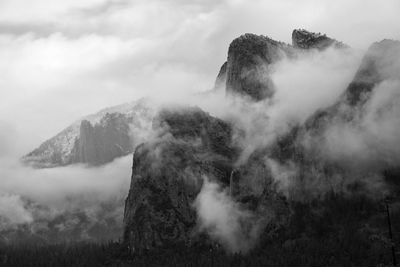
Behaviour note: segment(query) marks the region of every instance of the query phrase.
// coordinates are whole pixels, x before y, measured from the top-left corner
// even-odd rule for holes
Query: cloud
[[[325,108],[335,103],[352,79],[360,63],[360,52],[354,50],[336,49],[332,48],[321,52],[313,51],[301,53],[295,58],[286,58],[270,66],[271,72],[260,72],[256,79],[265,80],[266,74],[274,85],[275,92],[271,98],[257,102],[249,101],[240,97],[225,98],[224,93],[218,92],[207,98],[215,100],[214,105],[203,105],[201,101],[197,103],[205,109],[222,118],[232,121],[238,130],[234,137],[234,142],[242,148],[242,154],[237,163],[239,165],[245,163],[248,157],[254,150],[271,144],[278,137],[288,132],[293,126],[300,125],[308,118],[318,110]]]
[[[19,195],[4,194],[0,194],[0,231],[7,230],[11,228],[17,227],[19,224],[28,223],[32,222],[33,220],[32,214],[24,207],[24,204]]]
[[[244,252],[244,253],[250,250],[257,240],[259,232],[261,229],[259,222],[253,213],[243,208],[228,195],[226,190],[222,190],[217,183],[209,181],[208,178],[204,177],[204,182],[201,190],[193,204],[196,209],[198,215],[200,231],[205,231],[213,238],[225,246],[231,253]]]
[[[400,159],[400,150],[398,144],[400,141],[400,96],[399,92],[400,86],[400,81],[387,80],[379,84],[373,89],[373,93],[360,114],[355,116],[351,123],[344,123],[340,121],[335,121],[323,132],[324,142],[321,142],[321,150],[323,155],[335,161],[347,161],[363,168],[379,170],[390,167],[395,167],[399,165]]]
[[[2,182],[0,187],[1,191],[25,196],[40,203],[64,204],[63,202],[67,196],[81,195],[88,199],[95,201],[99,201],[103,199],[108,199],[124,193],[129,184],[131,156],[126,156],[104,166],[90,168],[83,165],[75,165],[63,167],[44,169],[34,169],[22,165],[18,162],[12,161],[2,161],[0,173],[2,178]]]
[[[44,169],[34,169],[22,165],[18,162],[3,160],[0,166],[0,176],[2,180],[0,187],[0,229],[5,237],[12,234],[12,230],[18,230],[26,234],[22,238],[38,233],[41,239],[45,239],[49,242],[58,242],[62,240],[86,240],[117,239],[121,236],[124,202],[130,182],[131,156],[126,156],[101,167],[91,168],[81,165]],[[12,239],[13,242],[18,242],[18,238]]]
[[[343,92],[352,79],[360,63],[360,52],[353,50],[331,48],[321,52],[313,51],[301,54],[295,59],[286,59],[277,63],[271,76],[273,82],[277,89],[273,101],[273,107],[269,113],[270,117],[276,117],[275,124],[279,121],[293,121],[298,123],[302,123],[317,110],[328,107],[334,103]]]

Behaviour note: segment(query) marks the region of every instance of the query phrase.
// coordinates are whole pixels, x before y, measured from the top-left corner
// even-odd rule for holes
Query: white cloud
[[[29,223],[33,221],[32,215],[29,211],[25,209],[24,204],[19,195],[15,195],[7,194],[0,194],[0,231],[11,228],[16,227],[20,224]]]
[[[204,176],[204,182],[201,190],[194,203],[199,219],[200,231],[205,231],[213,238],[221,243],[231,252],[235,253],[240,252],[244,253],[251,249],[257,239],[261,227],[255,215],[251,212],[243,208],[237,203],[227,194],[226,190],[222,190],[215,182],[210,181]]]

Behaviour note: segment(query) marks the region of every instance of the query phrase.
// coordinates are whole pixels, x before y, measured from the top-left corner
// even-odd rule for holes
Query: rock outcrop
[[[225,89],[227,76],[227,62],[224,62],[220,69],[214,84],[214,89],[218,89],[221,88]]]
[[[160,135],[156,140],[143,144],[136,149],[133,162],[131,186],[126,201],[124,219],[124,241],[132,251],[139,251],[176,244],[190,242],[194,237],[194,232],[197,218],[194,210],[191,205],[202,187],[204,177],[223,184],[228,184],[234,158],[236,154],[231,144],[232,130],[229,124],[219,119],[213,117],[197,108],[183,108],[185,109],[163,110],[154,121],[154,127],[160,131]]]
[[[234,40],[232,42],[229,47],[226,71],[226,89],[227,93],[231,93],[238,94],[250,97],[253,101],[258,101],[272,96],[274,92],[274,86],[268,75],[270,63],[271,64],[276,62],[286,55],[292,53],[292,48],[288,45],[271,39],[265,36],[260,36],[252,34],[245,34]]]
[[[91,165],[100,165],[109,162],[118,157],[126,155],[133,151],[133,143],[130,136],[130,128],[129,126],[131,122],[127,116],[119,113],[107,113],[98,124],[92,125],[89,121],[85,120],[82,121],[80,127],[80,132],[79,136],[76,140],[70,156],[70,163],[87,163]]]
[[[295,57],[298,51],[314,49],[323,50],[329,47],[340,48],[347,48],[348,46],[334,39],[318,33],[314,33],[299,29],[292,32],[292,46],[284,43],[276,41],[268,37],[251,34],[245,34],[233,40],[229,47],[227,63],[222,66],[216,80],[216,85],[221,85],[226,79],[226,89],[227,93],[233,93],[248,97],[254,101],[259,101],[271,97],[274,92],[274,86],[269,76],[272,65],[285,57]]]
[[[345,44],[327,36],[325,34],[317,33],[310,32],[303,29],[297,29],[292,32],[292,43],[293,47],[301,49],[315,49],[322,50],[332,46],[338,48],[342,48],[347,47]]]

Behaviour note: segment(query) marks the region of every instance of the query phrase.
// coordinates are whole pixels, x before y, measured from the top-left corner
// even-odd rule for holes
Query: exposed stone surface
[[[233,40],[229,47],[226,69],[226,87],[227,93],[233,93],[248,96],[253,100],[258,101],[272,96],[274,92],[274,86],[269,76],[271,66],[284,57],[295,57],[299,50],[317,49],[322,50],[329,47],[344,48],[348,46],[336,40],[321,34],[309,32],[305,30],[294,30],[292,34],[292,46],[284,43],[276,41],[265,36],[252,34],[245,34]],[[216,81],[216,85],[220,85],[224,81],[225,75],[224,69],[225,63],[221,69]]]
[[[115,158],[131,153],[133,149],[133,143],[130,137],[130,130],[129,125],[131,122],[125,115],[118,113],[112,113],[110,114],[106,114],[99,123],[92,126],[90,122],[86,120],[81,121],[79,138],[76,139],[70,158],[70,163],[87,163],[93,165],[100,165],[111,161]]]
[[[205,177],[219,184],[224,188],[228,188],[230,196],[248,210],[252,211],[260,227],[270,227],[270,231],[285,223],[289,216],[289,210],[285,200],[276,190],[269,171],[266,167],[262,153],[252,155],[248,163],[235,170],[234,166],[239,150],[231,145],[232,129],[230,124],[211,116],[197,108],[185,108],[162,111],[154,121],[154,127],[160,130],[160,136],[154,141],[143,144],[137,148],[134,155],[131,187],[126,202],[124,220],[124,241],[131,251],[135,252],[182,243],[187,245],[197,241],[199,234],[196,230],[197,216],[192,206],[193,202],[200,191]]]
[[[292,43],[293,47],[303,49],[315,49],[322,50],[327,48],[331,46],[338,48],[342,48],[347,47],[346,45],[336,40],[329,37],[324,34],[310,32],[303,29],[297,29],[292,32]]]
[[[224,62],[220,69],[220,70],[215,81],[214,88],[215,89],[217,89],[223,87],[225,90],[227,75],[227,62]]]
[[[245,34],[234,40],[232,42],[229,47],[228,54],[226,87],[227,93],[233,93],[248,96],[253,100],[258,101],[272,96],[274,92],[274,86],[268,75],[269,69],[269,65],[276,62],[284,56],[293,52],[291,47],[281,42],[276,41],[264,36],[260,36],[252,34]]]
[[[197,108],[186,108],[182,110],[163,110],[154,121],[154,127],[161,130],[159,138],[155,141],[143,144],[136,149],[134,156],[131,187],[126,202],[124,220],[125,227],[124,234],[124,241],[132,251],[138,251],[190,241],[193,237],[193,231],[196,224],[196,215],[191,205],[201,188],[203,181],[203,176],[223,184],[228,184],[230,174],[232,170],[232,161],[236,154],[230,143],[232,131],[230,125],[209,115]]]

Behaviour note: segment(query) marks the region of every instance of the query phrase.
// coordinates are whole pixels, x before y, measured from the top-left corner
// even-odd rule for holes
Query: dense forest
[[[373,201],[363,196],[352,196],[351,198],[331,193],[323,200],[306,203],[293,203],[291,221],[284,227],[267,231],[261,236],[258,245],[246,255],[228,253],[217,245],[203,244],[197,243],[190,247],[182,246],[170,247],[132,255],[121,242],[112,242],[100,244],[92,243],[68,243],[37,246],[31,245],[22,246],[2,245],[0,249],[0,266],[154,266],[391,266],[400,248],[400,213],[394,200],[388,201]],[[387,208],[390,212],[390,229]],[[392,233],[392,239],[390,238],[389,228]]]

